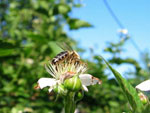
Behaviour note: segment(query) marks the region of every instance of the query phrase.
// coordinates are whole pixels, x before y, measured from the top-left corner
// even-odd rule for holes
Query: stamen
[[[49,65],[45,66],[46,69],[49,74],[50,74],[58,80],[62,81],[61,82],[65,79],[63,78],[68,78],[64,76],[67,76],[69,73],[69,77],[70,75],[73,76],[74,74],[78,74],[78,75],[83,73],[85,72],[87,68],[86,64],[81,61],[80,60],[80,59],[72,57],[73,56],[68,56],[67,58],[60,62],[55,63],[57,64],[52,64],[50,61]]]
[[[51,69],[50,70],[49,66],[45,65],[45,68],[48,73],[54,77],[55,77],[55,75]]]

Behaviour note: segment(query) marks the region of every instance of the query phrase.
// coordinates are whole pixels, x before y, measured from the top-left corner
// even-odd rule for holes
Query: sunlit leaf
[[[132,86],[128,81],[121,76],[121,74],[111,67],[109,63],[102,57],[101,57],[105,62],[106,64],[112,72],[116,78],[119,84],[122,89],[124,94],[127,98],[129,103],[131,104],[129,105],[133,108],[132,109],[133,112],[138,111],[138,112],[142,110],[143,109],[143,105],[138,95],[138,93],[137,93],[135,88],[133,87]]]
[[[77,29],[85,27],[92,27],[92,25],[85,21],[77,19],[72,19],[68,20],[68,22],[71,30],[72,29]]]
[[[55,4],[54,10],[54,14],[67,14],[71,9],[69,5],[65,4],[57,4],[56,6]]]
[[[84,6],[81,4],[73,4],[75,5],[73,6],[79,8]]]

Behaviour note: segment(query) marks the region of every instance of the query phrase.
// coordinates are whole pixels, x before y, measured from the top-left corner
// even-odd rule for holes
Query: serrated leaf
[[[92,27],[92,25],[85,21],[77,19],[69,19],[68,22],[71,30],[72,29],[77,29],[85,27]]]
[[[102,57],[101,57],[105,62],[106,64],[112,72],[116,78],[119,84],[122,89],[124,94],[127,98],[129,103],[132,108],[132,111],[135,112],[135,111],[138,112],[142,111],[143,107],[143,105],[138,95],[138,93],[137,93],[135,88],[125,79],[121,76],[121,74],[111,67],[109,63]]]

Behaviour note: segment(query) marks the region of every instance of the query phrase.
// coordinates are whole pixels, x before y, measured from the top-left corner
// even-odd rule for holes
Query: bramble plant
[[[136,88],[138,88],[142,90],[142,88],[146,91],[148,91],[150,89],[149,87],[150,81],[148,80],[140,84],[135,88],[125,79],[121,76],[119,72],[118,72],[110,66],[110,64],[102,57],[101,57],[105,62],[106,64],[112,72],[117,80],[120,86],[121,87],[124,94],[130,105],[130,112],[133,113],[149,113],[150,111],[149,105],[150,107],[150,105],[148,101],[148,97],[147,99],[146,96],[142,93],[138,93],[136,90]],[[146,85],[147,85],[149,86],[145,86],[148,88],[143,87]]]
[[[88,86],[97,84],[101,84],[101,80],[89,74],[84,74],[87,69],[87,65],[78,58],[74,57],[73,54],[67,55],[69,56],[63,56],[61,59],[61,55],[63,55],[63,53],[68,53],[66,52],[61,52],[61,53],[56,56],[58,57],[53,58],[52,61],[50,61],[48,65],[45,65],[45,67],[47,71],[53,78],[41,78],[38,80],[38,84],[37,88],[41,88],[41,89],[48,86],[49,88],[49,94],[53,89],[56,94],[57,95],[63,97],[64,101],[64,105],[65,113],[74,113],[76,107],[76,103],[83,98],[83,89],[84,91],[88,91],[87,85]],[[58,62],[52,62],[56,60]],[[76,53],[77,55],[75,56],[78,56],[78,54]]]
[[[87,69],[87,68],[86,64],[81,61],[80,58],[78,59],[71,56],[67,57],[65,57],[59,61],[55,64],[52,62],[53,60],[47,65],[45,65],[45,67],[48,73],[54,77],[52,78],[41,78],[38,80],[38,84],[37,88],[41,88],[41,89],[48,86],[49,88],[49,93],[53,90],[56,94],[58,96],[63,98],[64,100],[64,105],[65,113],[74,113],[75,111],[77,102],[83,98],[83,91],[88,91],[87,87],[86,86],[98,84],[99,84],[103,83],[97,78],[89,74],[84,74]],[[132,85],[119,74],[116,70],[112,68],[108,62],[102,57],[99,57],[104,60],[106,64],[115,76],[119,84],[123,91],[123,92],[127,99],[130,105],[130,112],[133,113],[145,113],[149,111],[149,101],[147,97],[141,92],[137,93],[136,89],[143,91],[149,91],[150,89],[150,87],[147,87],[150,85],[150,81],[149,80],[145,81],[140,84],[135,87],[137,88],[132,87]],[[56,59],[57,57],[53,58]]]
[[[103,81],[103,85],[92,85],[88,88],[89,92],[83,92],[88,90],[84,86],[79,74],[71,73],[70,69],[66,67],[68,73],[64,72],[68,77],[64,78],[51,73],[52,79],[50,76],[44,69],[45,62],[48,61],[61,51],[56,45],[56,42],[64,42],[74,48],[80,55],[82,58],[83,52],[90,50],[88,49],[79,48],[78,43],[75,39],[70,33],[75,31],[82,30],[86,31],[88,29],[81,29],[92,26],[91,24],[72,14],[80,12],[80,8],[84,6],[83,1],[79,0],[6,0],[0,0],[0,113],[25,113],[23,112],[32,113],[60,113],[64,105],[62,101],[65,100],[71,107],[74,111],[73,105],[82,113],[123,113],[121,112],[130,113],[128,112],[136,113],[137,109],[143,113],[149,113],[150,111],[149,102],[145,90],[149,89],[148,85],[137,86],[136,89],[134,87],[143,81],[149,79],[150,71],[150,55],[147,51],[140,54],[142,62],[137,61],[134,57],[124,55],[124,50],[126,50],[125,46],[131,38],[128,34],[128,29],[123,29],[119,30],[119,38],[116,37],[115,41],[111,41],[105,46],[104,54],[108,54],[109,58],[107,58],[108,62],[113,66],[114,65],[120,67],[120,65],[126,65],[124,76],[126,80],[117,72],[112,68],[110,67],[116,77],[110,77],[110,75],[106,69],[106,65],[93,48],[90,48],[91,52],[83,61],[87,63],[88,69],[85,75],[93,75]],[[39,84],[43,90],[34,90],[35,85],[40,77]],[[67,95],[70,97],[74,95],[75,92],[74,101],[70,101]],[[47,94],[47,84],[51,93]],[[50,61],[46,67],[48,67],[47,71],[49,72]],[[50,84],[47,80],[53,79]],[[119,86],[120,85],[123,90],[123,94]],[[92,16],[92,12],[87,14]],[[86,40],[86,37],[81,37],[85,40]],[[65,68],[59,67],[60,70]],[[119,42],[115,42],[118,38]],[[100,46],[102,42],[98,42]],[[66,103],[64,107],[68,107]],[[46,77],[46,80],[41,78]],[[88,48],[89,44],[85,47]],[[99,38],[105,38],[104,36]],[[76,83],[73,81],[79,81]],[[51,86],[53,82],[54,86]],[[92,38],[94,41],[94,36]],[[88,84],[90,80],[86,83]],[[115,81],[117,80],[119,84]],[[78,103],[76,107],[76,102]]]

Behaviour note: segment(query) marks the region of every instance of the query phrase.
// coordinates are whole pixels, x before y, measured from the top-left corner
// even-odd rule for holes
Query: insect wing
[[[70,47],[72,46],[70,46],[63,42],[64,43],[60,42],[62,43],[58,42],[56,43],[62,50],[67,51],[72,51],[74,50]]]
[[[150,80],[147,80],[143,82],[136,86],[136,89],[138,89],[142,91],[150,91]]]

